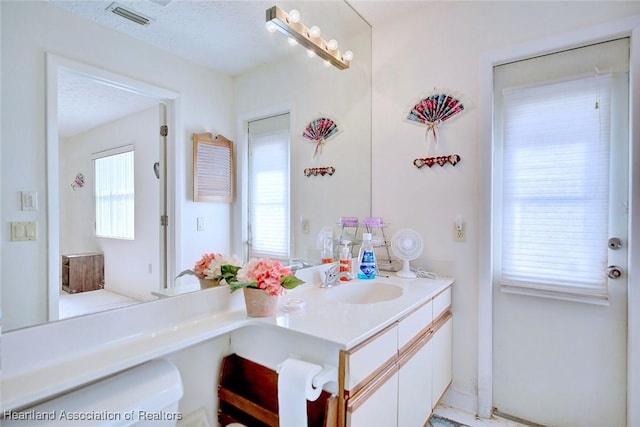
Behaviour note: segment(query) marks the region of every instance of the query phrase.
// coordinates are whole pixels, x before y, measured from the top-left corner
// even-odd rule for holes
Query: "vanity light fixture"
[[[348,69],[353,58],[353,52],[347,51],[342,54],[338,49],[338,42],[333,39],[327,42],[320,37],[320,29],[316,26],[308,28],[300,22],[300,14],[297,10],[293,10],[287,13],[277,6],[274,6],[266,10],[266,26],[268,31],[273,32],[277,30],[294,39],[301,45],[307,49],[308,56],[312,57],[316,55],[325,60],[328,61],[338,69]]]

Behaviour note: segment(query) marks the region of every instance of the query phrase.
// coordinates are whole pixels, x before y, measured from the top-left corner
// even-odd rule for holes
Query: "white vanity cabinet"
[[[431,331],[422,336],[406,351],[399,358],[398,414],[397,426],[416,427],[422,427],[432,414],[432,384],[433,346],[431,340]]]
[[[341,391],[341,397],[338,426],[364,426],[379,425],[392,426],[396,424],[397,418],[397,396],[398,392],[397,369],[397,357],[398,325],[395,323],[350,350],[340,352],[339,387]]]
[[[432,336],[433,301],[430,300],[399,321],[399,340],[398,344],[399,360],[398,426],[406,427],[422,427],[432,414],[432,380],[433,348],[431,340]]]
[[[431,416],[433,409],[449,386],[451,379],[451,291],[449,287],[431,299],[424,303],[387,328],[350,350],[340,352],[339,386],[341,397],[338,427],[369,427],[373,425],[407,427],[422,427]]]
[[[442,397],[451,382],[452,362],[452,316],[450,308],[451,302],[451,288],[448,288],[434,298],[433,302],[434,316],[432,328],[433,334],[432,340],[433,352],[432,405],[432,409]]]

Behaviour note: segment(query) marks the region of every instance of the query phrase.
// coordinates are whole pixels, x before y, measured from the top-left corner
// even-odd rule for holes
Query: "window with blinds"
[[[611,118],[615,72],[601,72],[572,74],[564,58],[559,60],[563,73],[548,81],[540,81],[553,73],[540,71],[552,69],[553,58],[537,58],[529,70],[524,71],[528,64],[519,63],[496,71],[495,114],[496,187],[494,192],[501,216],[495,221],[499,236],[496,242],[499,283],[504,290],[535,290],[551,296],[571,295],[597,299],[607,299],[607,242],[609,231],[609,193],[611,162]],[[590,64],[590,56],[612,46],[591,46],[584,62],[579,59],[579,52],[569,52],[570,62]],[[625,47],[617,41],[613,50],[624,52]],[[616,67],[601,68],[610,71]]]
[[[92,157],[94,164],[95,226],[95,234],[99,237],[134,240],[134,234],[135,215],[134,158],[134,151],[133,146],[124,146],[116,149],[94,154]]]
[[[248,177],[249,257],[267,257],[279,259],[288,259],[290,254],[290,191],[289,178],[290,174],[289,159],[289,146],[290,142],[289,125],[289,114],[285,114],[254,121],[248,123],[248,148],[249,158]]]

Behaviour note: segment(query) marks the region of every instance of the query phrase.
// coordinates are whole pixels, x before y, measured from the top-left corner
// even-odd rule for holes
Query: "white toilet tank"
[[[168,360],[154,360],[116,375],[25,410],[5,415],[5,419],[1,421],[3,427],[35,427],[39,426],[100,427],[130,426],[141,427],[174,427],[183,416],[178,411],[178,404],[183,395],[183,388],[180,375],[176,367]]]

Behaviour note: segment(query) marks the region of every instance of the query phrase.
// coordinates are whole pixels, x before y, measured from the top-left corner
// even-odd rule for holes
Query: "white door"
[[[613,42],[497,67],[494,74],[496,111],[494,125],[496,162],[494,196],[494,270],[496,278],[493,295],[493,412],[548,426],[622,426],[626,424],[627,287],[626,272],[628,211],[628,38]],[[576,115],[577,127],[564,121],[572,115],[574,93],[588,93],[589,119]],[[607,277],[607,266],[618,266],[623,276],[613,279]],[[620,238],[621,246],[608,246],[609,238]],[[526,139],[520,146],[509,146],[517,137]],[[532,117],[540,118],[539,122],[527,120]]]

